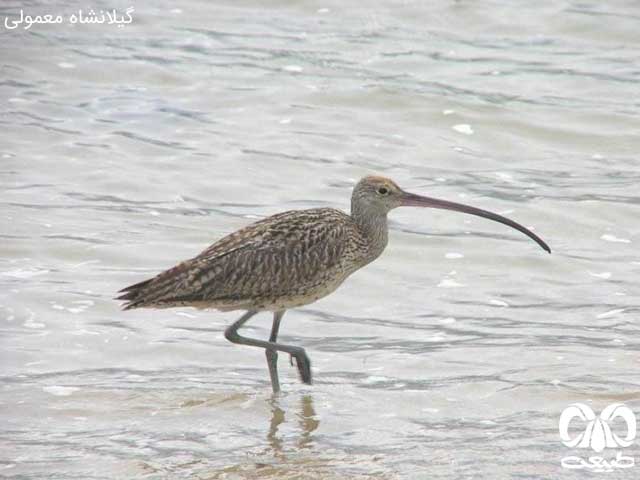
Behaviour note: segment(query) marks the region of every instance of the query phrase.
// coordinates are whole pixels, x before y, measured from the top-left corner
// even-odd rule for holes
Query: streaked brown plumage
[[[351,273],[379,255],[347,214],[331,208],[324,208],[280,213],[250,225],[219,240],[194,258],[183,262],[151,279],[124,289],[127,293],[120,298],[129,302],[124,309],[152,306],[156,308],[190,305],[227,311],[252,309],[274,311],[284,310],[309,303],[331,292]]]
[[[518,229],[533,239],[545,250],[550,251],[548,246],[537,236],[517,223],[493,213],[463,205],[411,194],[403,191],[391,180],[381,177],[370,176],[362,179],[354,188],[351,204],[351,215],[329,208],[289,211],[274,215],[250,225],[221,239],[196,256],[150,279],[127,287],[118,299],[127,301],[123,309],[187,306],[223,310],[247,310],[246,314],[225,331],[225,335],[230,341],[265,348],[274,392],[279,390],[276,360],[278,351],[284,351],[296,358],[301,377],[307,383],[311,382],[310,362],[302,348],[276,343],[280,321],[285,310],[311,303],[333,292],[349,275],[377,258],[388,244],[387,212],[399,206],[421,206],[461,211],[491,219]],[[240,336],[237,331],[249,318],[259,311],[274,311],[274,320],[269,342]]]

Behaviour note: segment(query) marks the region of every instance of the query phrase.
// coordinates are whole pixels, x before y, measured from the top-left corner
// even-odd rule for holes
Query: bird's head
[[[355,187],[352,196],[352,205],[357,204],[367,211],[374,213],[385,214],[391,210],[402,205],[402,199],[405,192],[392,180],[381,176],[366,176],[359,181]]]
[[[357,183],[353,191],[351,203],[352,207],[352,215],[367,217],[385,216],[390,210],[402,206],[410,206],[442,209],[456,211],[486,218],[509,226],[523,233],[531,238],[542,248],[550,253],[550,248],[542,239],[528,229],[514,221],[500,215],[478,208],[462,204],[414,194],[404,191],[392,180],[378,176],[366,176]]]

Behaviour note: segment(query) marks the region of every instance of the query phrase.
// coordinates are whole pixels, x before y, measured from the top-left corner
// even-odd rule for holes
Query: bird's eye
[[[389,190],[385,187],[380,187],[377,191],[378,194],[385,195],[389,193]]]

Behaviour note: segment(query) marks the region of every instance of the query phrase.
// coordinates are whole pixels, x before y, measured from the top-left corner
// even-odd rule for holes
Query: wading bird
[[[222,311],[247,310],[240,318],[225,330],[225,337],[231,342],[265,349],[273,392],[280,391],[277,364],[278,352],[285,352],[295,358],[301,379],[304,383],[311,384],[310,360],[303,348],[276,342],[280,324],[286,310],[312,303],[336,290],[348,276],[379,257],[387,245],[388,237],[387,215],[392,209],[402,206],[426,207],[456,211],[483,217],[509,226],[527,235],[550,254],[550,247],[534,233],[512,220],[488,211],[461,204],[405,192],[392,180],[376,176],[366,176],[358,182],[352,193],[350,216],[333,208],[322,208],[288,211],[265,218],[221,239],[196,256],[152,278],[125,288],[117,299],[126,301],[124,309],[188,306],[217,309]],[[237,331],[259,311],[274,312],[271,333],[268,341],[241,336]]]

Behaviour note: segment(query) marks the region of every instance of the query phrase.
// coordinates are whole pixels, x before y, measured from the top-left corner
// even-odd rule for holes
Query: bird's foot
[[[291,354],[291,359],[295,356],[297,366],[299,373],[301,379],[303,383],[310,385],[312,383],[311,364],[310,360],[305,351],[302,348],[300,351]]]
[[[277,369],[277,363],[278,355],[276,351],[268,349],[265,350],[269,371],[272,387],[274,394],[280,392],[280,387],[278,374]]]

